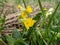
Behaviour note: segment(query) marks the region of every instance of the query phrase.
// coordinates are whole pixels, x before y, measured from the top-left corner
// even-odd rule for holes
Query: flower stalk
[[[40,12],[42,11],[43,19],[42,23],[41,21],[40,29],[41,31],[42,26],[43,28],[44,23],[46,20],[45,12],[44,12],[41,2],[41,0],[38,0],[38,3],[41,11]]]
[[[26,9],[26,5],[25,0],[23,0],[24,6]]]
[[[42,6],[41,1],[42,0],[38,0],[38,3],[43,15],[45,18],[45,13]]]

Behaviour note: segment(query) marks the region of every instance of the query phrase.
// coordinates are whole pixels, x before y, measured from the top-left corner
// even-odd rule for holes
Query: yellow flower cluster
[[[34,25],[35,21],[36,20],[31,19],[33,18],[28,17],[28,13],[31,13],[32,11],[32,10],[31,6],[27,6],[25,10],[24,11],[24,7],[23,9],[19,4],[18,6],[19,10],[22,11],[21,14],[22,19],[26,19],[23,21],[23,23],[27,30]]]
[[[22,11],[21,16],[22,18],[26,18],[27,17],[27,13],[31,13],[32,11],[32,10],[31,6],[27,6],[25,10],[23,10],[25,9],[21,7],[23,6],[18,5],[19,10]]]

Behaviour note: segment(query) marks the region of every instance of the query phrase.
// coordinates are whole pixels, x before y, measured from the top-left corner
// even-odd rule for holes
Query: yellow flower
[[[31,6],[27,6],[26,11],[26,12],[31,13],[32,11],[32,10]]]
[[[23,9],[21,5],[18,5],[18,7],[20,10],[24,10]]]
[[[24,24],[26,28],[27,29],[28,29],[34,25],[35,22],[36,21],[31,18],[27,18],[24,22]]]
[[[22,12],[21,15],[22,18],[26,18],[27,16],[26,12]]]

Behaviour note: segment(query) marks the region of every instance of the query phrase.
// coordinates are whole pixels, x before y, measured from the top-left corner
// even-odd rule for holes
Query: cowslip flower
[[[21,15],[22,18],[26,18],[27,16],[26,12],[22,12]]]
[[[27,6],[26,8],[26,12],[31,13],[33,11],[31,7],[32,6]]]
[[[18,7],[22,12],[23,9],[21,5],[18,5]]]
[[[27,18],[24,22],[24,24],[27,30],[34,25],[35,22],[36,21],[31,18]]]

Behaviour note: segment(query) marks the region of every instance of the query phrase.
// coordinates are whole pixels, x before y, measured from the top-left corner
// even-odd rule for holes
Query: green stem
[[[43,18],[43,19],[40,25],[40,31],[42,27],[43,27],[44,23],[46,20],[45,12],[44,12],[41,2],[41,0],[38,0],[39,6],[42,12]]]
[[[1,42],[5,45],[7,45],[1,38],[0,41]]]
[[[25,0],[23,0],[24,6],[26,9],[26,5]]]
[[[44,17],[45,17],[45,13],[42,6],[41,1],[42,0],[38,0],[39,6],[41,10]]]

